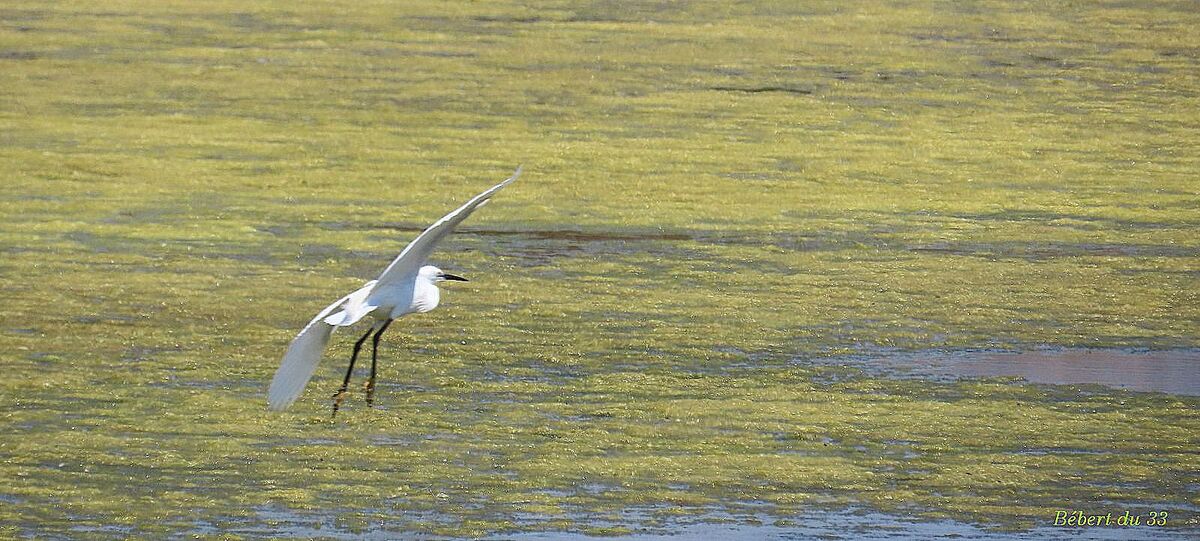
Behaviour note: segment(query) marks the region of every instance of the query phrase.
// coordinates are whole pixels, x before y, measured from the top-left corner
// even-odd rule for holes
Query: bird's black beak
[[[443,279],[449,281],[461,281],[465,282],[469,281],[468,279],[455,275],[447,273],[443,273],[442,276]]]

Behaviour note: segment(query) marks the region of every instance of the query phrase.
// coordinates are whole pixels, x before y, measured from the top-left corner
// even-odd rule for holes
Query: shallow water
[[[849,508],[841,510],[817,510],[786,517],[763,514],[752,509],[739,513],[731,513],[722,509],[692,510],[684,517],[657,519],[649,511],[633,509],[606,518],[580,517],[577,522],[595,527],[600,525],[617,526],[637,525],[628,533],[588,533],[564,531],[499,532],[479,538],[488,541],[596,540],[649,541],[672,539],[718,539],[736,541],[764,540],[777,541],[820,539],[832,541],[859,540],[914,541],[928,539],[953,539],[965,541],[1045,541],[1067,539],[1086,541],[1116,541],[1158,539],[1169,541],[1193,539],[1200,529],[1168,529],[1145,525],[1103,528],[1091,527],[1041,527],[1020,531],[1002,531],[949,520],[932,520],[920,521],[870,510]],[[270,509],[258,509],[257,518],[263,522],[255,525],[226,525],[200,524],[187,533],[202,535],[225,533],[233,535],[302,538],[383,540],[401,536],[407,539],[440,540],[451,538],[434,535],[417,535],[383,521],[353,531],[323,520],[317,515],[305,515]],[[1135,510],[1145,516],[1146,510]]]
[[[1029,383],[1060,385],[1092,384],[1140,392],[1156,392],[1195,396],[1200,395],[1200,349],[1157,350],[1053,348],[1019,352],[982,350],[974,351],[925,351],[832,358],[812,361],[819,364],[833,364],[861,368],[867,373],[886,376],[927,378],[941,380],[963,378],[998,377],[1014,377]]]
[[[1140,392],[1158,392],[1200,396],[1200,350],[1139,351],[1082,349],[1078,350],[1058,350],[985,354],[957,364],[952,369],[966,376],[1016,376],[1032,383],[1055,384],[1096,384]]]
[[[1194,539],[1200,529],[1188,531],[1172,530],[1143,526],[1120,528],[1039,528],[1018,532],[989,531],[975,526],[951,521],[917,522],[882,513],[845,511],[808,514],[786,519],[767,516],[758,517],[749,523],[724,517],[725,521],[695,522],[654,529],[644,529],[632,534],[604,537],[618,541],[653,541],[673,539],[705,539],[737,541],[794,541],[816,539],[835,541],[877,540],[898,541],[940,540],[981,541],[1056,541],[1060,540],[1101,541],[1136,541],[1151,539],[1170,541]],[[595,540],[600,537],[576,533],[544,532],[512,535],[498,535],[486,538],[490,541]]]
[[[151,2],[105,5],[13,0],[0,13],[0,288],[6,316],[0,327],[0,537],[95,539],[296,535],[474,538],[501,535],[665,535],[725,528],[721,535],[786,536],[797,516],[827,536],[842,528],[1041,536],[1056,510],[1171,510],[1170,533],[1198,525],[1197,395],[1030,382],[1084,373],[1092,382],[1195,381],[1187,362],[1170,377],[1109,378],[1095,355],[1116,369],[1161,370],[1165,362],[1129,361],[1144,351],[1195,352],[1200,324],[1200,95],[1197,9],[1185,2],[1027,4],[993,1],[936,4],[812,3],[444,3]],[[433,263],[473,279],[447,288],[438,311],[398,322],[384,339],[375,408],[367,408],[358,385],[335,422],[328,415],[354,333],[337,333],[306,394],[286,414],[267,414],[263,392],[293,333],[324,305],[375,276],[416,232],[520,164],[526,174],[444,243]],[[932,350],[940,372],[904,378],[883,359]]]

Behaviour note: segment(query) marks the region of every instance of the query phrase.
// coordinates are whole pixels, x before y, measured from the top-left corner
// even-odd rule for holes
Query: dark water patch
[[[294,238],[300,236],[301,232],[299,228],[294,227],[274,226],[261,226],[255,226],[256,231],[269,234],[275,237],[288,238]]]
[[[770,181],[779,179],[779,176],[766,172],[752,172],[735,172],[723,173],[718,176],[737,181]]]
[[[383,435],[374,436],[368,439],[372,445],[409,447],[432,443],[445,442],[459,442],[463,440],[462,436],[452,433],[441,432],[443,433],[433,433],[418,435],[397,436]]]
[[[179,346],[166,346],[162,347],[150,346],[133,346],[126,349],[121,358],[122,361],[131,362],[139,362],[148,360],[152,360],[166,353],[177,353],[183,351],[183,348]]]
[[[1059,69],[1074,69],[1082,66],[1082,64],[1066,60],[1060,55],[1044,53],[1026,53],[1028,60],[1035,64],[1039,64]]]
[[[785,86],[766,85],[764,86],[747,86],[743,87],[727,86],[714,86],[708,87],[709,90],[727,92],[751,94],[768,93],[777,93],[797,95],[810,95],[815,92],[810,89]]]
[[[987,350],[975,351],[950,351],[900,352],[883,355],[861,355],[800,361],[807,364],[851,366],[872,375],[908,379],[928,379],[947,382],[970,378],[1015,377],[1031,383],[1054,385],[1097,385],[1139,392],[1157,392],[1200,397],[1200,349],[1149,350],[1060,348],[1020,352]]]
[[[1175,229],[1200,225],[1200,223],[1193,223],[1174,221],[1168,221],[1121,219],[1081,214],[1070,214],[1025,210],[1008,210],[1010,211],[983,213],[954,213],[939,215],[947,218],[975,222],[1026,223],[1060,225],[1067,221],[1073,226],[1092,224],[1096,230]]]
[[[41,54],[31,51],[8,50],[0,51],[0,61],[5,60],[13,60],[17,61],[26,60],[35,60],[41,57]]]
[[[840,232],[819,231],[805,234],[787,233],[776,233],[761,241],[756,241],[743,237],[726,235],[712,239],[713,244],[759,244],[771,246],[790,251],[803,252],[822,252],[851,250],[867,248],[874,249],[888,249],[893,245],[882,237],[866,232]]]
[[[47,11],[43,10],[11,8],[2,8],[0,11],[0,20],[7,23],[20,22],[30,22],[41,21],[47,19],[49,15]]]
[[[495,22],[509,24],[525,24],[542,22],[548,20],[539,16],[501,16],[483,15],[470,18],[478,22],[484,22],[491,23]]]
[[[730,356],[735,360],[727,363],[716,373],[723,373],[731,369],[737,369],[756,370],[763,366],[763,364],[776,357],[778,353],[771,351],[748,351],[732,346],[724,345],[720,345],[712,348],[714,352]]]
[[[295,257],[297,262],[306,265],[312,265],[321,263],[327,260],[336,260],[346,256],[348,252],[345,248],[337,245],[318,243],[306,243],[301,246],[299,252]]]
[[[97,253],[107,253],[113,251],[111,246],[115,243],[110,239],[104,239],[92,233],[85,231],[73,231],[63,235],[63,238],[80,244],[91,251]]]
[[[146,206],[146,208],[120,210],[114,215],[102,219],[100,223],[124,224],[133,223],[169,223],[179,219],[181,212],[179,208],[166,208],[166,206]]]
[[[371,57],[420,57],[443,58],[475,58],[479,56],[477,52],[442,50],[425,50],[407,49],[399,47],[378,47],[374,48],[366,48],[357,50],[358,54]]]
[[[109,524],[81,524],[73,525],[70,529],[74,532],[88,534],[102,534],[111,535],[117,537],[130,538],[135,531],[134,527]],[[72,522],[83,522],[77,517],[73,517]]]
[[[69,199],[65,197],[46,194],[20,194],[14,197],[14,200],[21,201],[42,201],[56,203],[64,203],[69,201]]]
[[[466,233],[487,236],[504,236],[521,235],[539,239],[586,242],[639,241],[668,241],[691,240],[692,236],[684,233],[631,231],[627,232],[580,231],[572,230],[539,230],[518,232],[517,231],[472,229],[467,228],[462,232]]]
[[[73,322],[87,325],[103,323],[132,323],[139,319],[133,316],[116,314],[105,314],[103,315],[83,315],[72,318]]]
[[[1024,448],[1017,451],[1017,454],[1034,456],[1049,455],[1095,455],[1100,456],[1113,454],[1111,451],[1095,449],[1069,448],[1053,447],[1055,448]],[[1122,451],[1123,454],[1129,451]]]
[[[908,250],[916,252],[932,252],[956,255],[992,258],[1010,258],[1038,260],[1066,257],[1100,256],[1117,257],[1152,257],[1183,258],[1200,257],[1200,249],[1171,245],[1129,244],[1117,243],[1015,242],[954,242],[944,241],[911,245],[905,245]]]
[[[298,32],[302,33],[320,31],[347,30],[349,25],[342,20],[337,27],[331,25],[312,22],[305,24],[298,24],[284,21],[288,19],[287,15],[273,17],[255,13],[241,12],[227,15],[209,15],[205,18],[226,24],[230,28],[247,33],[279,33]]]
[[[965,35],[952,35],[944,32],[936,31],[930,31],[926,32],[916,33],[909,36],[913,39],[920,42],[932,42],[955,43],[966,43],[974,40],[973,37]]]

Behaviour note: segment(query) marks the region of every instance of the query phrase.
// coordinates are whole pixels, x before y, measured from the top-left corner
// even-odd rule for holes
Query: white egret
[[[334,396],[333,411],[335,416],[346,393],[357,356],[365,340],[373,333],[371,373],[366,385],[367,403],[371,403],[375,383],[377,350],[381,335],[395,319],[407,314],[428,312],[438,306],[440,295],[436,283],[448,280],[467,281],[463,278],[424,264],[437,244],[474,211],[485,204],[493,195],[516,179],[522,170],[519,166],[511,177],[476,196],[426,229],[404,249],[378,277],[328,306],[307,324],[293,340],[285,354],[268,390],[268,405],[271,410],[278,411],[286,409],[299,397],[313,373],[335,328],[352,325],[367,316],[374,318],[372,326],[356,343],[341,387]]]

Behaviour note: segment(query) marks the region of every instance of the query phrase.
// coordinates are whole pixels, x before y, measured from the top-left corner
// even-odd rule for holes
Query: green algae
[[[990,381],[948,383],[887,380],[791,360],[868,350],[1031,346],[1195,347],[1200,320],[1200,221],[1196,14],[1185,3],[1042,5],[1002,3],[869,5],[773,3],[519,6],[429,3],[324,5],[163,3],[7,4],[0,12],[0,218],[0,283],[9,316],[0,332],[1,383],[0,532],[14,536],[234,535],[260,524],[286,532],[315,523],[341,532],[402,531],[468,536],[523,529],[619,534],[632,525],[587,519],[648,507],[660,518],[765,502],[779,517],[814,508],[864,505],[899,514],[949,518],[1009,529],[1048,524],[1057,509],[1170,509],[1172,526],[1196,525],[1196,398]],[[474,280],[448,289],[443,309],[396,326],[385,348],[376,410],[355,395],[334,424],[327,403],[350,340],[340,334],[305,397],[285,415],[266,414],[263,390],[289,337],[323,304],[375,275],[418,229],[519,164],[527,175],[447,243],[437,262]]]

